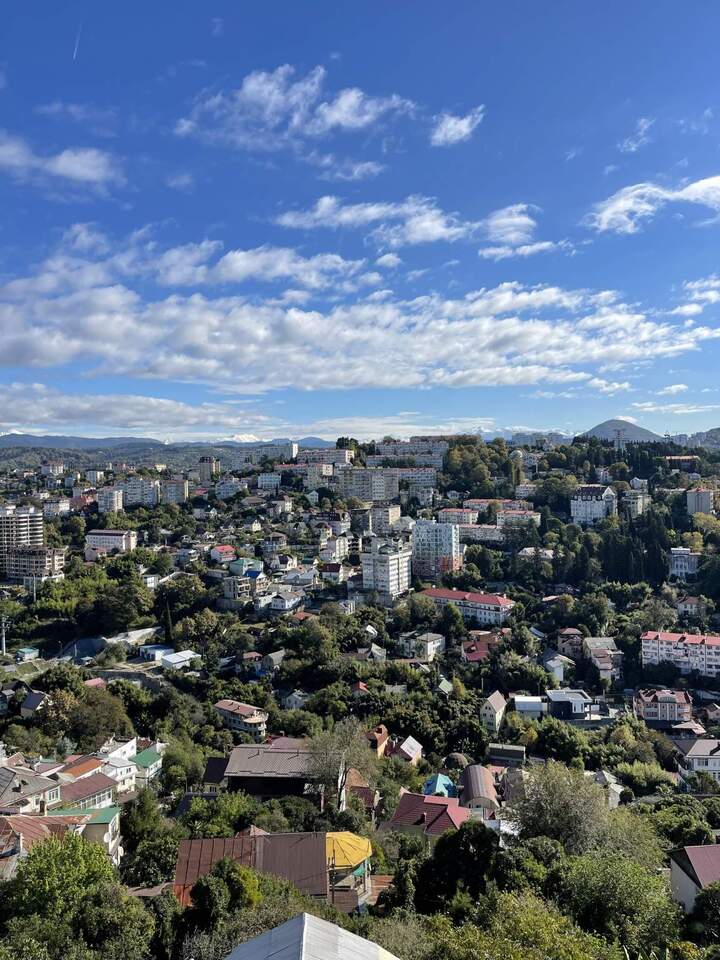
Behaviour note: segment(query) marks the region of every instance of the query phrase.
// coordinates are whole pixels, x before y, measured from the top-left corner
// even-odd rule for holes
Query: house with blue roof
[[[452,798],[457,797],[457,788],[451,779],[444,774],[438,773],[429,778],[425,783],[423,787],[423,794],[427,796],[440,796],[448,798]]]

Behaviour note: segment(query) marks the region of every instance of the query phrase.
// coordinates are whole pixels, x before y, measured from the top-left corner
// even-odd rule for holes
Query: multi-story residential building
[[[157,505],[160,501],[160,481],[137,476],[128,478],[118,485],[123,494],[123,506],[139,505],[152,507]]]
[[[462,567],[462,551],[459,538],[459,530],[457,525],[426,520],[416,522],[412,532],[412,569],[415,576],[439,582],[444,574],[454,572]]]
[[[493,507],[498,511],[527,510],[532,506],[527,501],[514,499],[488,498],[471,498],[463,500],[463,509],[471,509],[479,513],[484,512]]]
[[[40,474],[43,476],[57,477],[62,475],[65,471],[65,464],[61,461],[44,461],[40,467]]]
[[[665,726],[669,727],[679,723],[683,723],[692,720],[692,700],[687,690],[659,689],[642,689],[635,692],[633,704],[635,715],[650,725]]]
[[[137,546],[137,533],[133,530],[120,530],[112,529],[100,530],[96,529],[89,531],[86,535],[85,544],[86,550],[94,551],[100,555],[115,552],[125,553],[134,550]]]
[[[216,458],[212,456],[202,456],[198,462],[198,474],[201,483],[211,484],[216,476],[220,475],[220,461]]]
[[[338,562],[346,558],[349,552],[348,538],[344,535],[329,537],[319,552],[320,559],[325,562]]]
[[[416,658],[430,662],[437,656],[445,652],[446,644],[445,637],[441,634],[430,632],[415,632],[401,633],[399,640],[399,647],[405,657]]]
[[[679,754],[678,759],[678,771],[682,780],[686,781],[693,776],[702,772],[707,774],[717,781],[720,781],[720,740],[707,738],[701,739],[689,739],[685,741],[676,741]]]
[[[459,534],[461,543],[491,543],[500,544],[504,542],[505,538],[505,532],[503,528],[496,525],[488,524],[464,524],[458,526]]]
[[[189,494],[189,484],[188,480],[182,477],[174,477],[174,478],[163,480],[161,484],[161,498],[164,503],[183,504],[188,500]]]
[[[71,511],[70,497],[61,497],[56,499],[50,499],[43,502],[43,514],[44,518],[49,519],[67,516]]]
[[[678,598],[676,608],[678,615],[696,619],[703,618],[706,614],[707,610],[707,606],[704,600],[698,597],[685,595]]]
[[[515,497],[518,499],[531,499],[537,490],[537,484],[533,482],[523,482],[516,485],[514,491]]]
[[[480,624],[489,624],[495,626],[502,626],[506,621],[515,604],[512,600],[504,596],[496,594],[485,594],[438,588],[430,588],[423,591],[423,595],[432,600],[436,607],[440,609],[449,604],[454,604],[466,621],[475,620]]]
[[[0,507],[0,576],[7,576],[8,556],[11,551],[18,547],[44,547],[44,527],[43,514],[41,510],[32,506],[18,507],[14,505]]]
[[[597,669],[601,680],[610,683],[620,680],[622,676],[624,654],[619,650],[613,637],[583,637],[583,654]]]
[[[370,524],[373,534],[382,537],[388,537],[393,531],[393,527],[400,520],[401,514],[401,507],[397,504],[375,504],[370,511]]]
[[[419,454],[434,454],[443,456],[449,448],[449,443],[447,439],[440,437],[434,437],[412,436],[409,441],[390,440],[375,444],[377,454],[388,457],[399,458],[412,458]]]
[[[685,580],[696,575],[702,556],[700,552],[694,551],[687,547],[674,547],[670,549],[669,568],[669,574],[682,580]]]
[[[121,511],[123,507],[123,490],[118,487],[100,487],[97,492],[98,513],[103,514],[117,512]]]
[[[642,515],[652,502],[652,498],[646,491],[631,489],[624,494],[621,504],[629,518],[633,519]]]
[[[641,656],[643,667],[668,662],[677,667],[683,675],[696,672],[703,676],[714,677],[720,674],[720,636],[716,635],[690,634],[653,631],[647,631],[641,635]]]
[[[215,711],[225,726],[231,730],[247,734],[252,737],[255,742],[260,743],[265,739],[267,729],[268,713],[255,706],[244,703],[231,699],[220,699],[214,706]]]
[[[686,495],[687,512],[690,516],[696,513],[712,513],[714,509],[714,491],[706,488],[696,488],[687,490]]]
[[[238,450],[233,459],[233,466],[241,466],[245,464],[257,465],[265,461],[285,461],[294,460],[298,455],[298,444],[290,441],[271,442],[250,444],[244,445]]]
[[[399,483],[397,472],[388,469],[374,468],[347,467],[340,470],[337,475],[338,482],[341,493],[345,496],[357,498],[364,501],[389,501],[397,498],[399,491]]]
[[[532,524],[539,527],[541,520],[541,514],[535,511],[520,509],[514,509],[510,510],[498,510],[496,521],[498,527],[513,526],[522,526]]]
[[[103,482],[105,475],[105,471],[101,469],[89,469],[85,471],[85,477],[88,483],[96,487]]]
[[[459,525],[472,524],[477,523],[478,517],[478,511],[470,508],[443,508],[438,511],[437,518],[440,523],[447,523]]]
[[[42,546],[18,546],[10,549],[6,555],[5,577],[10,580],[26,582],[42,582],[48,579],[61,579],[66,560],[66,550],[50,548]]]
[[[614,516],[617,512],[617,497],[615,493],[610,487],[599,484],[586,484],[578,486],[570,498],[571,517],[574,523],[585,525],[593,525],[609,516]]]
[[[366,466],[371,467],[392,466],[396,463],[410,462],[413,466],[422,467],[430,467],[436,470],[441,470],[443,466],[444,458],[442,454],[436,453],[422,453],[406,454],[399,453],[395,454],[380,454],[368,455],[366,458]]]
[[[374,538],[361,556],[363,585],[363,590],[377,593],[381,603],[388,605],[409,590],[411,583],[411,567],[412,549],[406,544]]]
[[[300,449],[297,455],[298,462],[311,463],[319,463],[332,465],[337,464],[349,464],[353,461],[355,453],[353,449],[323,448],[308,448],[304,449]]]
[[[437,484],[437,471],[434,467],[420,466],[412,467],[395,467],[381,468],[390,475],[395,476],[399,482],[416,484],[428,488],[434,488]]]
[[[257,478],[257,486],[259,490],[266,490],[275,491],[280,487],[281,481],[281,475],[278,473],[260,473]]]
[[[630,487],[634,490],[644,492],[648,492],[648,480],[635,477],[630,480]]]
[[[333,476],[334,470],[332,463],[316,462],[311,462],[307,466],[303,484],[305,489],[310,491],[329,486]]]

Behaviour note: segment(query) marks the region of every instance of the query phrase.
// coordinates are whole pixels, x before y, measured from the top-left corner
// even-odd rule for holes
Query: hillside
[[[629,421],[621,419],[610,419],[599,424],[585,432],[582,436],[611,441],[615,439],[617,430],[623,430],[625,442],[659,442],[664,441],[662,437]]]

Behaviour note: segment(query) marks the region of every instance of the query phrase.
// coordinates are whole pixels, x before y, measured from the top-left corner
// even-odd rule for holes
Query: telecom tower
[[[625,428],[618,428],[614,430],[614,449],[620,452],[624,451],[626,447],[626,432]]]

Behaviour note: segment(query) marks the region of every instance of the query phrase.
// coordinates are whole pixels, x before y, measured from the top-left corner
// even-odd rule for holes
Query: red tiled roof
[[[691,645],[703,645],[716,646],[720,645],[720,635],[687,634],[658,631],[646,631],[641,636],[641,640],[647,640],[658,641],[666,643],[683,643]]]
[[[450,829],[458,829],[470,816],[470,810],[460,806],[458,799],[438,796],[428,796],[407,792],[401,795],[399,803],[389,823],[393,825],[416,826],[421,828],[425,835],[437,836]]]
[[[429,588],[423,591],[423,595],[430,597],[432,599],[441,599],[451,601],[460,601],[472,603],[504,607],[513,606],[514,602],[506,597],[493,594],[484,594],[454,590],[442,588]]]

